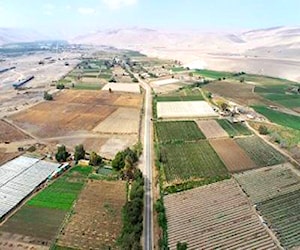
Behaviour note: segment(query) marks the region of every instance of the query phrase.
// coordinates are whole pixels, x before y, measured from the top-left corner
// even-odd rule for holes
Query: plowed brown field
[[[30,137],[17,129],[10,124],[2,120],[0,120],[0,143],[7,142],[11,142],[23,140],[31,138]]]
[[[62,232],[57,243],[60,246],[69,247],[77,249],[118,249],[116,246],[116,240],[119,235],[122,226],[121,213],[122,208],[126,201],[126,192],[125,183],[120,181],[115,182],[101,181],[90,181],[82,192],[75,206],[75,210],[68,223]]]
[[[219,156],[222,160],[230,172],[238,172],[246,170],[256,168],[257,166],[244,151],[233,140],[229,139],[219,139],[217,140],[210,140],[210,143]]]
[[[199,120],[201,121],[196,121],[197,124],[200,129],[208,139],[217,138],[221,138],[228,137],[228,135],[226,131],[214,120]]]

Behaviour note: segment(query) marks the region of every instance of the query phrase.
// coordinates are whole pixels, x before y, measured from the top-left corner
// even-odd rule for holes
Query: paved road
[[[145,213],[144,228],[144,250],[153,250],[153,214],[152,207],[153,209],[152,190],[152,138],[151,134],[152,130],[152,120],[151,122],[152,114],[152,103],[151,90],[150,86],[141,79],[136,75],[134,76],[138,79],[141,85],[145,89],[146,93],[145,95],[144,114],[145,121],[144,128],[144,144],[143,155],[145,183],[145,210],[144,215]]]

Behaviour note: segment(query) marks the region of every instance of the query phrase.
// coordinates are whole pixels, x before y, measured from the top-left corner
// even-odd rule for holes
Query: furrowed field
[[[286,161],[286,160],[283,155],[282,155],[276,150],[272,147],[259,138],[255,136],[251,136],[251,137],[240,138],[236,139],[236,141],[239,145],[242,149],[243,148],[250,158],[255,162],[257,166],[261,167],[270,166],[282,163]]]
[[[232,123],[225,119],[220,119],[222,120],[217,120],[217,121],[222,128],[227,132],[230,137],[240,136],[245,135],[250,135],[252,134],[250,130],[245,126],[243,124],[237,123]]]
[[[196,179],[205,181],[206,179],[213,180],[217,181],[228,177],[228,172],[225,166],[220,159],[216,153],[207,141],[201,141],[197,142],[180,144],[167,144],[160,147],[160,157],[163,164],[166,178],[167,182],[178,181],[182,181],[187,180]]]
[[[168,121],[166,122],[158,122],[154,125],[156,125],[156,130],[158,138],[160,143],[165,143],[175,141],[194,141],[202,139],[205,139],[205,137],[201,131],[199,129],[197,125],[194,121]]]
[[[268,224],[275,233],[278,238],[285,249],[299,249],[300,245],[300,222],[299,224],[300,218],[299,212],[300,208],[300,189],[296,190],[296,191],[276,197],[261,203],[256,206],[266,220]]]
[[[0,235],[0,243],[10,242],[12,239],[16,238],[16,234],[18,234],[18,241],[14,241],[14,244],[30,244],[46,246],[50,246],[56,236],[65,217],[72,207],[74,202],[77,198],[85,183],[88,175],[91,171],[91,167],[75,167],[59,179],[54,182],[47,187],[30,200],[7,221],[1,228],[1,235],[10,235],[8,239],[4,240]]]
[[[193,88],[182,88],[184,89],[180,90],[166,94],[157,96],[156,99],[158,101],[189,101],[204,100],[203,96],[199,89]]]

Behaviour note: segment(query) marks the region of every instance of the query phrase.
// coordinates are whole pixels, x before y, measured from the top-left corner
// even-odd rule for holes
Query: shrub
[[[259,133],[259,134],[264,135],[268,134],[269,132],[268,133],[268,128],[264,125],[260,125],[258,129]]]

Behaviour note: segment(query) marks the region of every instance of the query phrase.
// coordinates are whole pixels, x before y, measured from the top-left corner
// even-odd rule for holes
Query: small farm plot
[[[294,172],[293,167],[290,163],[282,164],[270,167],[264,168],[258,170],[250,171],[234,175],[235,178],[245,191],[250,198],[253,203],[259,203],[271,199],[280,195],[287,194],[300,189],[300,177]]]
[[[103,90],[110,91],[108,90],[119,92],[127,92],[136,93],[140,93],[140,88],[139,84],[129,83],[107,83],[103,88]]]
[[[189,101],[204,100],[203,96],[200,90],[197,88],[186,87],[179,90],[170,92],[170,93],[159,95],[155,97],[157,102],[164,101]]]
[[[220,249],[224,250],[233,249],[263,249],[267,250],[274,249],[278,249],[276,245],[261,223],[258,217],[252,209],[246,197],[235,182],[231,179],[183,192],[165,196],[164,199],[168,224],[168,242],[171,250],[176,249],[177,242],[186,242],[189,249]]]
[[[30,139],[30,137],[14,127],[8,123],[2,120],[0,120],[0,143],[7,142],[11,142],[23,140]]]
[[[161,86],[171,84],[177,83],[180,81],[177,79],[165,79],[161,80],[153,81],[154,82],[151,82],[157,86]]]
[[[246,151],[242,150],[236,142],[230,139],[219,139],[217,140],[210,140],[210,143],[214,149],[220,157],[230,172],[237,172],[246,170],[256,168],[256,165],[245,152]]]
[[[201,131],[199,129],[194,121],[166,121],[164,122],[159,122],[155,123],[156,131],[158,139],[160,143],[165,143],[179,141],[196,141],[201,139],[205,139],[205,137]]]
[[[295,191],[275,197],[271,199],[258,204],[257,208],[261,213],[263,217],[279,239],[280,242],[284,249],[300,249],[300,222],[299,224],[300,218],[299,212],[300,208],[300,191],[299,189]]]
[[[185,118],[206,117],[215,117],[218,115],[217,114],[209,104],[205,101],[180,101],[176,102],[158,102],[157,105],[157,114],[158,118]]]
[[[271,146],[264,142],[263,140],[256,136],[250,136],[252,137],[238,138],[237,137],[236,141],[242,149],[246,150],[245,151],[251,159],[255,162],[258,167],[261,167],[270,166],[282,163],[286,161],[285,157],[276,150]]]
[[[244,124],[238,123],[232,123],[229,121],[225,119],[219,119],[217,121],[222,128],[227,132],[230,137],[240,136],[251,135],[252,133]]]
[[[92,130],[95,132],[111,134],[138,134],[140,118],[140,112],[138,109],[132,108],[118,108],[118,109],[102,122]]]
[[[205,180],[205,179],[216,180],[227,178],[228,174],[227,170],[225,166],[220,159],[216,153],[207,141],[200,141],[196,142],[177,144],[168,144],[160,146],[160,158],[163,163],[167,183],[196,179]]]
[[[125,183],[120,181],[116,182],[98,181],[92,181],[94,182],[89,182],[81,194],[75,206],[73,214],[61,233],[58,238],[57,245],[64,247],[70,247],[76,249],[118,249],[116,246],[116,241],[122,226],[121,214],[122,207],[126,201],[126,192]]]
[[[32,243],[44,246],[49,246],[53,242],[66,215],[70,210],[73,204],[83,187],[91,170],[91,167],[75,167],[40,192],[30,200],[10,218],[8,219],[0,229],[0,243],[1,241],[1,234],[2,232],[11,234],[11,239],[16,239],[16,237],[20,236],[20,242],[15,242],[16,246],[20,243]]]
[[[206,138],[210,139],[215,138],[224,138],[228,137],[228,135],[224,129],[214,120],[199,120],[201,121],[197,121],[197,124],[206,137]]]

